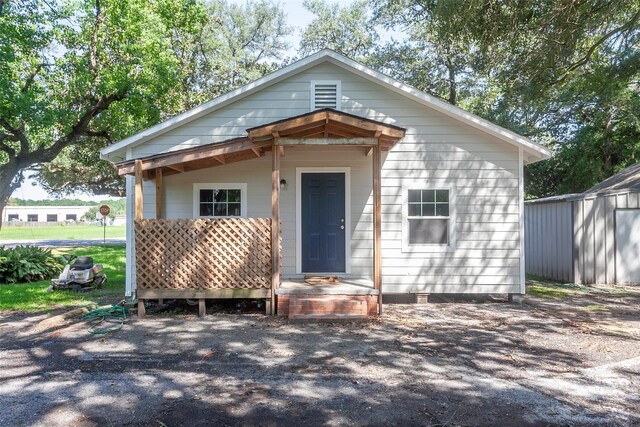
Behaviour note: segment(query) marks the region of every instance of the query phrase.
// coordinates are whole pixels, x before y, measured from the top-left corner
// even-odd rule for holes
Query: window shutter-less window
[[[341,86],[340,81],[336,80],[331,81],[312,81],[311,88],[311,110],[314,110],[326,108],[341,109]]]

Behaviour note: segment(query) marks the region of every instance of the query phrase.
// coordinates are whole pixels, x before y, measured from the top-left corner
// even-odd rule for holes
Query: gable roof
[[[602,195],[610,195],[622,193],[640,193],[640,163],[637,163],[624,169],[620,172],[604,180],[585,191],[581,193],[575,193],[548,197],[524,201],[529,204],[557,202],[568,202],[590,198]]]
[[[102,159],[111,160],[118,157],[123,160],[126,149],[139,145],[164,133],[183,125],[258,91],[324,62],[330,62],[368,80],[450,117],[518,147],[523,149],[528,155],[524,160],[537,161],[550,157],[550,151],[529,139],[492,123],[473,114],[445,102],[374,70],[333,51],[328,49],[324,49],[246,85],[189,110],[122,140],[101,150],[100,155]]]
[[[585,196],[605,194],[610,194],[622,192],[640,192],[640,163],[637,163],[628,167],[616,174],[595,185],[581,194]]]

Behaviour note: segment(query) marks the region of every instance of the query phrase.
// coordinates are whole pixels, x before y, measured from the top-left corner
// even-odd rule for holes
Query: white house
[[[349,312],[371,309],[386,293],[524,293],[523,214],[523,165],[549,157],[549,151],[534,142],[386,76],[330,50],[323,50],[247,85],[103,149],[100,156],[115,163],[127,180],[128,243],[127,248],[127,295],[137,292],[138,299],[180,297],[204,299],[243,296],[277,299],[278,313],[313,314],[313,295],[333,300],[330,310]],[[305,275],[339,276],[341,285],[312,287],[304,282]],[[346,302],[335,301],[338,294],[353,297]],[[238,247],[247,247],[247,252],[223,252]]]

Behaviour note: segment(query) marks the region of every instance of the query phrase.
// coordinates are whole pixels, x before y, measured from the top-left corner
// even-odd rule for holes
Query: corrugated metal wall
[[[640,209],[640,198],[638,193],[625,193],[614,195],[606,195],[569,202],[563,201],[544,203],[525,203],[525,268],[527,273],[562,281],[583,284],[616,284],[616,274],[615,209]]]
[[[626,193],[617,195],[601,196],[594,198],[574,201],[574,211],[573,215],[574,229],[574,261],[575,283],[584,284],[603,283],[612,284],[616,282],[615,261],[615,209],[631,208],[635,209],[640,208],[638,193]]]
[[[566,282],[574,282],[572,206],[571,202],[561,201],[547,203],[525,204],[525,270],[527,274],[532,274]]]

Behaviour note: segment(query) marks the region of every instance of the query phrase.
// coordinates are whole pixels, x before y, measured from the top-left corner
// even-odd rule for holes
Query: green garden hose
[[[90,334],[104,334],[117,331],[121,329],[128,314],[128,308],[120,305],[113,305],[110,307],[98,308],[83,315],[83,318],[89,320],[93,321],[88,331]],[[104,324],[109,324],[106,326],[100,326]]]

